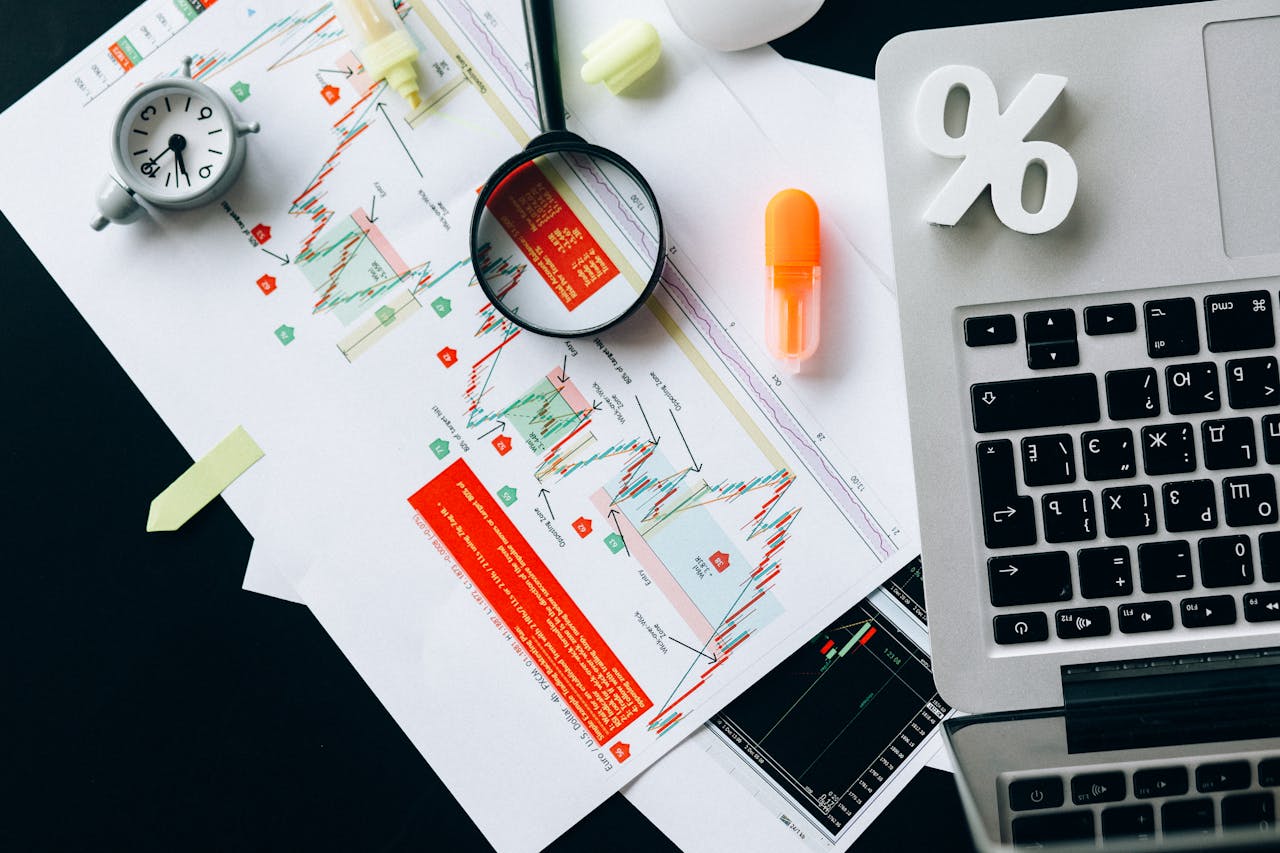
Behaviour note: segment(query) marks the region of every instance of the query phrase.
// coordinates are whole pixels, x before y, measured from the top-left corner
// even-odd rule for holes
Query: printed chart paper
[[[916,544],[896,519],[910,516],[897,370],[875,366],[897,347],[891,297],[881,286],[853,287],[830,298],[885,321],[854,337],[830,336],[803,381],[778,375],[760,351],[760,258],[716,250],[759,230],[759,210],[791,171],[718,79],[692,53],[670,50],[668,74],[650,98],[607,98],[565,77],[576,130],[625,153],[653,183],[671,233],[663,282],[644,312],[610,335],[564,343],[523,333],[494,313],[475,285],[465,231],[477,187],[537,129],[518,4],[441,0],[397,5],[422,54],[423,106],[412,112],[359,68],[328,6],[223,0],[208,7],[153,0],[0,118],[0,206],[180,439],[198,452],[241,422],[267,454],[226,498],[288,572],[319,619],[488,836],[501,849],[540,849],[899,566]],[[260,121],[241,179],[220,203],[90,233],[92,192],[109,168],[107,137],[117,107],[137,84],[177,72],[183,57],[249,121]],[[628,215],[634,202],[585,169],[566,176],[564,193],[591,216],[612,219],[626,235],[614,266],[655,238]],[[865,395],[888,415],[843,423],[839,442],[825,427],[829,388]],[[486,264],[517,288],[530,261],[515,246],[491,246]],[[604,4],[562,3],[557,10],[588,32],[608,27]],[[16,150],[29,123],[67,142],[57,150]],[[826,273],[875,282],[855,254],[836,254]],[[758,182],[741,180],[741,162],[753,163]]]

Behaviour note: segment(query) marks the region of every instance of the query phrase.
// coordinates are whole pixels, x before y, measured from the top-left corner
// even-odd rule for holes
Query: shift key
[[[1046,428],[1099,422],[1100,415],[1097,382],[1095,375],[1087,373],[1063,376],[1050,376],[1000,382],[977,383],[971,386],[974,428],[979,433]]]

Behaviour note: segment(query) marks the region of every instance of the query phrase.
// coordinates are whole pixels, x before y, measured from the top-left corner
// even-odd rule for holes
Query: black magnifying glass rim
[[[502,163],[489,178],[476,200],[470,225],[470,245],[472,266],[479,285],[486,298],[500,314],[519,327],[539,335],[563,339],[574,339],[595,335],[614,327],[630,317],[652,296],[666,264],[665,232],[660,208],[649,184],[634,166],[615,152],[589,143],[569,131],[551,131],[538,135],[519,153]],[[658,226],[658,256],[647,284],[625,311],[604,323],[584,330],[569,332],[542,327],[523,319],[505,306],[484,275],[478,255],[478,228],[489,199],[500,184],[518,168],[548,154],[570,152],[580,153],[608,161],[621,169],[640,186],[652,207]]]

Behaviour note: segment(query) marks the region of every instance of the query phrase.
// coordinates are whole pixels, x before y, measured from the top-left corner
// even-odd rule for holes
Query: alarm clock
[[[123,103],[112,127],[111,154],[116,174],[105,177],[96,199],[99,215],[90,223],[93,230],[102,230],[109,222],[124,223],[136,221],[145,211],[138,198],[161,210],[187,210],[216,200],[231,187],[243,167],[247,145],[245,135],[259,131],[259,124],[239,122],[225,101],[211,87],[191,79],[191,57],[186,57],[180,77],[161,79],[141,86]]]

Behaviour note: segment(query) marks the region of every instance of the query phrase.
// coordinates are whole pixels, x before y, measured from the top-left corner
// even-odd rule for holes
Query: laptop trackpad
[[[1280,27],[1280,16],[1209,23],[1203,33],[1225,252],[1230,257],[1240,257],[1280,253],[1280,140]]]

